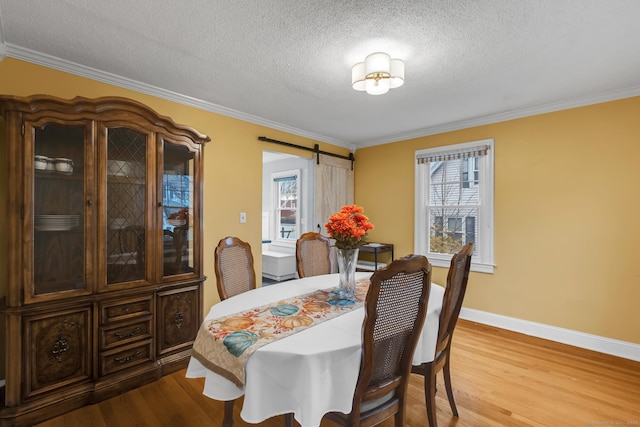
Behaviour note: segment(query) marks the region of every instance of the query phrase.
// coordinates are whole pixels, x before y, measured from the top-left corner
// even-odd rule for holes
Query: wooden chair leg
[[[429,427],[437,427],[436,406],[435,402],[436,384],[436,376],[431,363],[427,363],[429,364],[425,364],[425,376],[424,380],[427,416]]]
[[[446,391],[452,412],[455,417],[458,417],[458,413],[456,405],[452,387],[451,380],[450,367],[449,360],[448,358],[443,367],[443,372]]]
[[[405,415],[406,403],[402,403],[400,408],[399,408],[398,412],[396,412],[394,421],[395,421],[394,425],[397,426],[405,426],[406,424],[406,417]]]
[[[293,427],[294,425],[294,417],[293,413],[288,413],[286,414],[285,415],[285,427]]]
[[[233,412],[234,404],[235,400],[231,400],[229,401],[225,401],[224,404],[224,410],[223,427],[232,427],[233,425]]]

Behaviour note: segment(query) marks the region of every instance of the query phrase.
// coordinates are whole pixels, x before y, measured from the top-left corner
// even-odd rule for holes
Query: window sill
[[[451,263],[451,257],[446,258],[441,256],[428,255],[427,257],[432,266],[436,267],[449,268]],[[492,264],[480,263],[472,261],[470,271],[482,273],[493,274],[495,266]]]

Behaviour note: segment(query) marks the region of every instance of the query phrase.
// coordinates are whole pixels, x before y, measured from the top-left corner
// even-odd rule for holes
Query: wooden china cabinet
[[[0,410],[0,426],[26,426],[155,380],[165,374],[185,367],[203,314],[202,217],[203,146],[210,138],[188,127],[179,125],[137,102],[118,97],[59,99],[48,96],[17,97],[0,95],[1,149],[8,154],[1,167],[6,168],[8,181],[6,214],[7,240],[6,278],[0,277],[1,309],[6,325],[6,384]]]

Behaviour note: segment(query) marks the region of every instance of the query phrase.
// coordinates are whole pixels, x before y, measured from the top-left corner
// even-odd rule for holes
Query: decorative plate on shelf
[[[41,231],[67,231],[79,226],[79,215],[34,215],[34,229]]]

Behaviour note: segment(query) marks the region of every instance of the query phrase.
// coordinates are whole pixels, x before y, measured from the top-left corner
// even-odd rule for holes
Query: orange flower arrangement
[[[363,208],[355,205],[346,205],[341,208],[340,212],[334,214],[329,217],[329,221],[325,226],[331,238],[336,240],[335,246],[339,249],[356,249],[360,246],[366,244],[366,237],[368,232],[374,229],[368,218],[363,212]]]
[[[183,208],[178,211],[173,213],[168,216],[169,219],[184,219],[184,220],[188,219],[189,213],[189,209],[187,208]]]

